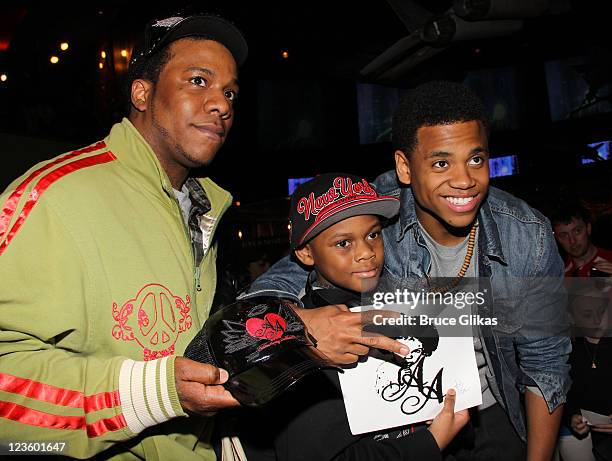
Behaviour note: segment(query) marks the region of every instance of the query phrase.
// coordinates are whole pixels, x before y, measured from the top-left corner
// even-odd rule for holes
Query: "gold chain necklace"
[[[584,344],[587,354],[587,355],[591,356],[592,361],[591,368],[593,369],[597,369],[596,359],[598,347],[599,343],[589,343],[585,337],[583,345]],[[590,351],[590,347],[586,344],[592,344],[593,346],[593,350],[592,354]]]
[[[475,221],[470,231],[468,240],[467,251],[465,256],[464,261],[458,273],[452,281],[445,285],[438,287],[432,287],[431,292],[438,292],[443,293],[448,291],[455,287],[461,280],[465,275],[470,265],[474,250],[475,246],[476,234],[478,226],[478,221]],[[431,278],[428,273],[427,278],[431,286]]]

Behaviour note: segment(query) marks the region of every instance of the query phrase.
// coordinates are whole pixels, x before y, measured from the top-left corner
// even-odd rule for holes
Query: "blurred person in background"
[[[612,275],[612,251],[595,246],[591,241],[592,227],[592,222],[589,212],[577,202],[557,208],[551,218],[551,222],[556,240],[566,254],[565,267],[565,276],[570,277],[578,277],[601,276],[606,277]]]
[[[564,413],[564,424],[571,429],[571,433],[562,433],[559,443],[559,451],[564,461],[586,461],[590,460],[605,461],[612,461],[612,419],[609,424],[591,423],[582,413],[582,409],[612,417],[612,400],[610,393],[612,386],[612,343],[610,322],[612,305],[611,290],[604,291],[593,282],[585,281],[582,283],[574,282],[570,288],[570,296],[568,307],[574,330],[573,350],[570,357],[572,383]]]

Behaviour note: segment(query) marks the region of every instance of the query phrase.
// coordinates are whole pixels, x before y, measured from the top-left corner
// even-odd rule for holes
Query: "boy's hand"
[[[349,364],[357,361],[359,357],[367,354],[370,348],[378,348],[390,351],[405,356],[410,352],[406,346],[399,342],[387,337],[370,333],[363,335],[363,326],[371,321],[370,317],[376,313],[380,314],[381,311],[372,311],[372,313],[353,313],[344,305],[331,305],[313,309],[303,309],[293,306],[296,313],[306,325],[308,332],[317,340],[317,348],[322,352],[332,361],[338,364]]]
[[[570,423],[571,429],[576,433],[580,435],[586,434],[589,430],[586,420],[582,415],[578,414],[574,414],[571,418]]]
[[[466,425],[469,420],[469,414],[467,409],[455,413],[454,408],[456,397],[456,393],[454,389],[449,389],[444,400],[444,405],[441,411],[434,419],[428,429],[432,434],[437,444],[441,451],[445,449],[460,430]]]
[[[175,361],[175,377],[176,387],[180,402],[184,410],[189,411],[205,416],[211,416],[220,409],[239,406],[239,402],[221,385],[228,380],[228,372],[209,364],[204,364],[182,357],[177,357]]]

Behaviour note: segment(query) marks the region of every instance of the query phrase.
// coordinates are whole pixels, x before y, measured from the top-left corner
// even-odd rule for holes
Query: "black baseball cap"
[[[229,379],[224,385],[242,405],[254,407],[263,405],[287,389],[308,374],[323,368],[337,368],[324,354],[317,350],[307,331],[305,326],[291,307],[280,299],[271,297],[260,297],[239,301],[221,309],[209,317],[200,331],[187,347],[184,357],[203,363],[208,363],[224,369],[229,373]]]
[[[388,218],[395,216],[399,212],[400,202],[396,197],[379,195],[366,180],[358,176],[345,173],[329,173],[320,175],[309,181],[298,186],[291,197],[290,216],[291,231],[290,242],[291,250],[295,250],[305,244],[321,232],[344,219],[360,215],[376,215]]]
[[[197,15],[177,15],[161,19],[156,19],[148,23],[145,28],[144,34],[132,52],[129,68],[133,70],[143,65],[149,57],[159,51],[166,45],[182,38],[195,36],[208,38],[224,45],[232,54],[239,68],[243,65],[248,55],[248,46],[242,34],[236,26],[222,17],[210,14],[199,14]]]

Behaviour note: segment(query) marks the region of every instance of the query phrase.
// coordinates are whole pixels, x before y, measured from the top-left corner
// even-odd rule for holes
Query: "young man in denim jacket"
[[[571,347],[568,335],[564,293],[562,285],[563,267],[548,220],[521,200],[489,185],[487,125],[482,102],[462,85],[448,82],[434,82],[420,86],[404,97],[394,117],[393,130],[396,170],[381,175],[374,183],[380,194],[400,196],[400,216],[396,223],[384,229],[385,247],[385,272],[388,277],[414,283],[414,287],[427,287],[431,277],[454,277],[462,262],[469,262],[465,273],[490,283],[487,301],[478,313],[497,319],[497,327],[481,325],[475,339],[475,349],[481,373],[481,385],[487,408],[479,408],[474,415],[473,433],[447,452],[448,459],[549,460],[553,452],[566,393],[570,384],[567,360]],[[312,310],[296,309],[318,342],[318,347],[338,363],[350,363],[364,353],[364,346],[398,349],[395,344],[369,337],[370,345],[360,339],[360,320],[342,306],[327,306]],[[284,258],[252,285],[248,295],[273,294],[295,300],[306,282],[306,272]],[[473,258],[466,257],[468,236],[474,227],[477,237]],[[444,251],[456,251],[456,261],[444,258]]]

